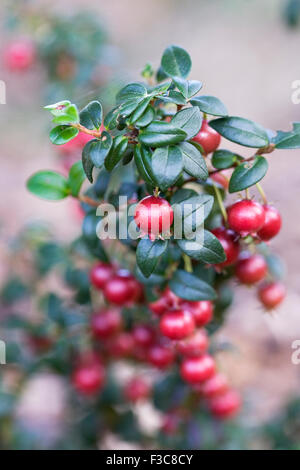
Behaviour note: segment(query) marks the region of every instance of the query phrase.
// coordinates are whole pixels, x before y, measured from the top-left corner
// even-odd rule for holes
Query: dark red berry
[[[93,315],[91,321],[91,325],[92,331],[95,337],[102,339],[103,338],[107,338],[115,334],[121,327],[122,323],[122,319],[119,311],[115,309],[107,309]]]
[[[241,406],[241,402],[240,395],[236,391],[232,390],[228,390],[227,392],[210,400],[209,407],[213,415],[221,419],[231,418],[238,412]]]
[[[261,228],[257,233],[257,234],[261,240],[266,241],[270,240],[278,234],[281,228],[282,220],[279,211],[273,207],[268,205],[264,205],[265,220]]]
[[[192,140],[197,143],[201,145],[203,149],[205,154],[208,154],[215,151],[219,146],[221,141],[221,137],[219,133],[212,128],[204,118],[200,131],[198,133]]]
[[[92,361],[81,365],[74,371],[72,378],[72,382],[77,391],[85,395],[92,395],[96,393],[100,390],[104,383],[105,377],[105,371],[103,366],[100,362]]]
[[[103,289],[106,283],[112,278],[114,273],[114,268],[109,264],[99,262],[91,270],[90,275],[90,279],[93,286],[99,289]]]
[[[151,327],[147,325],[140,324],[135,326],[134,327],[132,331],[133,338],[136,344],[137,345],[143,347],[143,348],[148,347],[154,343],[155,339],[155,333],[152,327]]]
[[[196,357],[200,356],[205,353],[208,347],[208,340],[207,335],[204,329],[200,329],[195,331],[192,335],[185,339],[178,342],[177,346],[178,352],[184,356],[191,357]]]
[[[160,324],[160,330],[163,335],[171,339],[175,340],[179,340],[185,338],[191,334],[194,330],[195,326],[195,322],[191,313],[187,310],[182,309],[175,311],[170,311],[164,314],[161,319]]]
[[[262,205],[252,200],[248,199],[244,199],[237,202],[230,206],[227,210],[229,227],[233,230],[239,233],[243,236],[256,232],[261,229],[264,223],[265,219],[265,211]]]
[[[202,327],[211,321],[213,317],[213,305],[211,301],[184,301],[181,305],[181,307],[191,312],[193,316],[196,326],[201,327]]]
[[[109,340],[109,342],[107,346],[110,353],[113,357],[118,358],[122,358],[130,356],[133,353],[134,349],[134,340],[131,333],[125,332],[121,332]]]
[[[237,261],[239,254],[240,248],[237,235],[236,233],[223,227],[219,227],[212,230],[212,232],[217,238],[221,244],[224,250],[226,255],[226,260],[223,262],[216,265],[220,268],[229,266],[233,264]]]
[[[174,362],[175,356],[173,350],[170,345],[168,346],[166,345],[156,344],[152,346],[151,346],[148,352],[148,361],[157,368],[164,369],[168,367]]]
[[[244,284],[251,285],[256,283],[260,281],[266,277],[267,273],[267,264],[264,257],[259,254],[249,255],[251,254],[246,254],[238,260],[237,264],[235,268],[235,274],[239,281]]]
[[[131,283],[128,282],[128,279],[119,275],[114,275],[105,285],[103,291],[105,298],[110,302],[117,305],[124,305],[132,301],[134,295]]]
[[[208,399],[224,394],[228,389],[228,383],[226,377],[221,374],[217,373],[205,382],[201,383],[197,390],[204,397]]]
[[[161,315],[165,313],[169,310],[175,308],[179,305],[180,299],[168,288],[166,288],[159,299],[153,302],[149,303],[149,307],[152,312],[158,315]]]
[[[134,219],[137,225],[141,230],[142,234],[148,234],[154,236],[154,237],[164,232],[168,232],[173,222],[173,216],[174,218],[173,210],[171,206],[168,201],[159,197],[151,196],[147,196],[138,203],[135,210]]]
[[[126,385],[124,389],[124,395],[127,400],[134,403],[140,400],[147,399],[150,394],[151,389],[149,384],[143,378],[139,377],[134,377],[136,378],[131,379]]]
[[[277,307],[283,300],[285,298],[286,292],[284,285],[282,283],[275,281],[277,282],[271,282],[264,284],[259,288],[258,295],[260,300],[266,309],[270,310]]]
[[[181,365],[181,375],[184,381],[191,384],[195,384],[209,379],[210,377],[214,375],[215,371],[215,363],[213,358],[206,354],[199,357],[191,357],[184,359]]]

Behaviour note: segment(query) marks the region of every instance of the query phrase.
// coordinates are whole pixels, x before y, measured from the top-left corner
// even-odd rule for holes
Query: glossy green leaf
[[[242,118],[238,117],[225,117],[210,121],[209,125],[224,137],[231,141],[247,147],[260,148],[266,147],[269,143],[269,139],[266,131],[261,125],[257,124],[252,121]]]
[[[151,88],[150,91],[151,96],[158,96],[161,94],[166,93],[170,86],[171,82],[169,80],[168,82],[157,85]]]
[[[204,113],[216,116],[227,116],[228,112],[224,104],[217,98],[213,96],[210,96],[202,95],[200,96],[195,98],[191,100],[191,104],[198,107]]]
[[[143,275],[148,278],[153,272],[160,258],[165,251],[168,245],[168,240],[156,240],[152,241],[148,238],[144,238],[139,241],[136,252],[136,258],[137,264]]]
[[[181,270],[177,270],[174,274],[169,284],[170,289],[178,296],[183,299],[192,301],[209,300],[213,300],[216,298],[216,294],[213,288],[208,284],[194,275],[185,271]]]
[[[183,167],[186,172],[190,175],[201,180],[201,181],[205,181],[208,177],[208,171],[206,163],[201,153],[196,146],[188,142],[182,142],[179,146],[182,152],[183,156]]]
[[[254,161],[241,163],[234,171],[230,179],[229,186],[229,192],[232,193],[240,191],[248,188],[252,186],[256,183],[260,181],[265,175],[267,171],[268,167],[268,163],[266,159],[261,156],[257,156]]]
[[[181,129],[175,127],[171,124],[163,121],[153,121],[150,125],[140,131],[139,136],[139,141],[143,144],[147,146],[154,147],[161,147],[169,145],[178,143],[184,140],[187,136],[186,132]]]
[[[212,160],[212,165],[217,169],[226,169],[232,167],[237,161],[242,160],[242,157],[238,156],[237,154],[225,149],[219,149],[221,150],[217,150],[213,153]]]
[[[182,153],[179,147],[175,146],[167,146],[169,147],[157,148],[152,156],[152,171],[156,182],[160,189],[165,190],[176,182],[181,172],[183,167],[182,162]]]
[[[175,90],[171,90],[167,95],[159,97],[162,101],[169,102],[178,105],[182,106],[186,105],[186,100],[184,96],[179,92]]]
[[[272,141],[275,145],[277,149],[296,149],[300,148],[300,122],[297,122],[293,123],[293,130],[289,132],[285,132],[279,131],[278,132],[276,136]]]
[[[186,78],[190,71],[192,63],[189,54],[182,48],[174,45],[170,46],[164,51],[161,62],[161,66],[164,72],[168,75],[172,77],[181,77]]]
[[[144,98],[138,105],[130,117],[130,123],[133,124],[141,117],[146,110],[151,100],[151,97],[146,97],[148,98]]]
[[[119,107],[115,107],[105,116],[104,121],[104,125],[106,129],[111,130],[115,129],[117,127],[118,121],[119,111]]]
[[[79,123],[79,114],[76,105],[72,104],[71,104],[62,109],[58,115],[58,112],[52,121],[52,122],[58,124],[64,124],[66,125],[72,123]]]
[[[198,107],[189,107],[181,110],[174,115],[171,121],[172,125],[185,131],[187,135],[187,139],[190,139],[196,135],[199,131],[201,127],[202,123],[202,116],[200,111]]]
[[[205,194],[201,194],[199,195],[192,196],[189,198],[185,198],[181,201],[172,204],[172,206],[176,220],[182,220],[182,228],[184,236],[187,238],[198,228],[201,226],[210,213],[213,207],[214,199],[212,196]],[[176,238],[176,232],[175,235]]]
[[[124,155],[128,146],[128,140],[125,136],[119,135],[114,138],[112,147],[106,158],[104,163],[107,170],[110,171],[117,165]]]
[[[82,161],[77,161],[79,162],[74,163],[70,169],[69,173],[68,182],[71,192],[72,196],[77,197],[81,188],[82,185],[86,177],[85,173],[83,168]]]
[[[67,179],[62,175],[56,172],[52,171],[41,171],[32,175],[27,182],[27,187],[30,192],[43,199],[50,200],[59,200],[64,198],[69,195],[70,191]]]
[[[130,83],[120,90],[118,94],[117,95],[116,100],[117,104],[125,103],[125,102],[133,100],[141,100],[147,96],[147,90],[145,86],[143,84],[139,83]]]
[[[144,113],[135,123],[135,127],[137,127],[139,128],[148,126],[154,119],[155,115],[154,111],[152,107],[153,106],[148,106]]]
[[[52,129],[50,133],[50,139],[53,144],[58,145],[62,145],[68,142],[78,135],[79,132],[76,128],[65,125],[61,125]]]
[[[62,100],[64,101],[57,102],[57,103],[45,106],[44,109],[49,110],[53,116],[59,116],[62,112],[62,111],[68,107],[71,103],[69,100]]]
[[[96,168],[100,168],[103,166],[105,158],[106,158],[112,146],[113,142],[112,138],[108,132],[104,131],[101,136],[101,139],[94,139],[88,142],[85,147],[85,151],[89,153],[90,160]]]
[[[152,153],[150,149],[139,144],[134,147],[134,160],[138,171],[142,179],[147,183],[154,187],[156,184],[153,178],[151,161],[152,157]]]
[[[95,129],[99,129],[101,125],[103,117],[102,108],[102,104],[98,101],[92,101],[85,107],[81,110],[80,115],[80,123],[85,127],[91,130]]]
[[[184,78],[178,77],[173,77],[173,81],[176,86],[178,89],[186,99],[189,99],[200,91],[202,87],[202,83],[200,81],[194,80],[185,80]]]
[[[204,232],[203,243],[199,243],[198,241],[194,240],[190,240],[182,239],[177,241],[178,245],[182,251],[192,258],[207,264],[216,264],[224,262],[226,259],[226,255],[222,246],[218,239],[209,231],[205,230]]]
[[[93,147],[93,140],[89,142],[88,142],[83,149],[82,154],[82,165],[87,178],[92,184],[93,180],[93,172],[94,164],[91,159],[90,150],[92,145]]]

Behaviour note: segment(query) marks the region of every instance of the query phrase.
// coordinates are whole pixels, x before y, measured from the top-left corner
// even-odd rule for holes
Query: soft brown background
[[[291,102],[292,82],[300,78],[300,30],[289,30],[282,20],[283,0],[110,0],[105,2],[97,0],[62,0],[54,2],[36,1],[45,8],[67,14],[83,7],[93,9],[109,30],[111,42],[121,49],[124,78],[139,79],[139,72],[148,61],[158,65],[163,49],[173,43],[185,47],[190,53],[193,60],[192,78],[199,79],[204,83],[203,93],[217,95],[227,106],[231,114],[244,116],[272,129],[288,130],[292,121],[300,121],[300,107]],[[283,257],[288,269],[287,280],[288,298],[279,310],[271,316],[262,312],[255,298],[255,292],[241,287],[237,288],[237,296],[226,326],[218,336],[218,341],[232,341],[236,350],[220,354],[220,363],[232,378],[233,382],[245,391],[252,416],[268,416],[286,397],[298,391],[300,367],[291,364],[291,341],[300,339],[299,276],[300,209],[299,200],[300,172],[300,150],[290,151],[277,151],[270,156],[270,169],[263,185],[270,201],[274,202],[282,213],[284,225],[281,233],[273,243],[274,250]],[[7,105],[0,105],[0,155],[1,159],[0,212],[1,221],[0,274],[4,275],[7,270],[5,241],[29,220],[44,219],[54,222],[59,238],[72,238],[78,231],[78,222],[74,220],[70,202],[52,203],[40,201],[25,190],[25,180],[32,172],[42,168],[57,168],[55,152],[48,140],[47,132],[51,124],[43,108],[43,73],[38,66],[22,76],[9,75],[0,67],[0,77],[7,82]],[[0,30],[0,47],[4,47],[6,36]]]

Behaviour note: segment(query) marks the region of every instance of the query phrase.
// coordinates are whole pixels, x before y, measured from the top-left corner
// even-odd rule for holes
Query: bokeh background
[[[290,28],[284,15],[286,0],[150,0],[112,0],[108,2],[93,0],[62,0],[58,2],[39,0],[25,2],[47,14],[65,17],[87,10],[100,22],[106,34],[104,57],[100,75],[105,76],[105,83],[116,85],[116,80],[138,79],[146,61],[158,66],[162,51],[170,44],[178,44],[188,50],[193,60],[192,78],[201,80],[204,84],[203,93],[218,96],[226,105],[231,115],[240,115],[262,124],[265,128],[288,130],[293,121],[300,121],[300,106],[291,103],[292,82],[300,78],[300,24]],[[283,229],[273,243],[274,251],[281,255],[287,268],[286,283],[289,294],[282,306],[272,315],[263,313],[253,293],[245,287],[239,287],[225,327],[218,334],[218,342],[232,345],[218,355],[218,360],[232,381],[243,393],[251,411],[245,418],[251,422],[264,422],[282,410],[290,399],[299,394],[300,367],[291,363],[292,341],[300,338],[300,298],[299,275],[300,214],[299,199],[300,175],[299,151],[278,150],[270,158],[270,168],[263,185],[270,201],[274,202],[283,216]],[[0,211],[0,281],[7,277],[11,268],[7,247],[9,242],[28,222],[39,219],[48,221],[61,241],[72,240],[79,231],[80,226],[70,202],[52,203],[39,200],[26,191],[25,182],[31,173],[42,168],[61,169],[58,153],[48,140],[49,118],[43,107],[53,92],[43,65],[37,62],[24,74],[9,73],[1,62],[0,77],[7,84],[7,105],[0,105],[0,156],[1,160]],[[11,26],[11,2],[1,1],[0,54],[11,39],[30,35],[30,28],[20,12],[17,27]],[[89,83],[73,89],[71,99],[81,105],[105,85]],[[37,408],[39,413],[51,414],[37,387],[28,406]],[[35,34],[42,38],[45,33],[41,25]],[[53,412],[55,416],[60,415],[55,404]],[[56,391],[57,403],[60,397]],[[60,99],[69,97],[56,96]]]

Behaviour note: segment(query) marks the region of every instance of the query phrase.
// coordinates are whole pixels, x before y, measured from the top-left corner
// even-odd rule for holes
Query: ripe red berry
[[[236,202],[227,209],[228,217],[228,223],[231,229],[239,233],[243,236],[256,232],[261,229],[264,223],[265,219],[265,212],[263,206],[257,202],[249,199],[245,199]]]
[[[115,309],[107,309],[93,315],[91,321],[91,325],[92,331],[95,337],[102,339],[103,338],[107,338],[115,334],[121,327],[122,323],[122,319],[119,311]]]
[[[110,302],[117,305],[125,305],[133,300],[133,292],[132,285],[129,283],[127,278],[119,275],[115,275],[104,285],[103,293],[106,299]]]
[[[103,366],[101,363],[94,361],[88,361],[88,362],[77,367],[74,372],[72,378],[72,382],[77,391],[85,395],[92,395],[98,392],[103,385],[105,378],[105,371]]]
[[[199,388],[197,388],[197,391],[204,397],[208,399],[224,394],[228,389],[228,383],[226,377],[221,374],[218,373],[214,375],[209,379],[201,384]]]
[[[279,211],[273,207],[268,205],[264,205],[265,219],[264,223],[261,228],[257,233],[257,234],[261,240],[266,241],[270,240],[278,234],[281,228],[282,220]]]
[[[14,71],[23,71],[29,68],[33,63],[35,59],[35,54],[36,56],[34,44],[28,40],[17,40],[8,45],[5,51],[4,56],[4,60],[6,65],[9,70]]]
[[[133,352],[134,348],[134,340],[132,334],[131,334],[127,332],[121,332],[118,334],[111,339],[110,338],[107,346],[110,353],[113,357],[118,358],[122,358],[130,356]]]
[[[219,146],[221,141],[221,137],[219,133],[212,128],[204,118],[201,128],[199,132],[192,140],[197,143],[201,145],[203,149],[205,154],[208,154],[215,151]]]
[[[185,339],[178,342],[177,346],[178,352],[184,356],[191,357],[196,357],[200,356],[205,353],[208,347],[208,340],[206,332],[203,328],[200,330],[196,330],[192,335]]]
[[[158,344],[156,344],[151,347],[150,348],[148,352],[148,359],[149,363],[161,369],[164,369],[168,367],[174,362],[175,356],[173,350],[170,346]]]
[[[140,346],[144,348],[149,346],[152,345],[155,339],[155,334],[154,330],[150,326],[141,324],[139,325],[135,325],[132,331],[133,338],[137,346]]]
[[[209,407],[213,415],[217,417],[222,419],[229,418],[233,417],[239,410],[241,406],[241,402],[240,395],[236,391],[232,390],[228,390],[227,392],[210,400]]]
[[[141,230],[142,234],[148,234],[154,237],[161,233],[169,231],[170,228],[173,222],[173,216],[174,218],[173,210],[169,202],[162,198],[153,196],[147,196],[138,203],[135,210],[134,219],[137,225]]]
[[[175,340],[179,340],[185,338],[191,334],[194,330],[195,326],[195,322],[191,313],[187,310],[182,309],[175,311],[170,311],[164,314],[161,319],[160,324],[160,330],[163,335],[171,339]]]
[[[186,383],[195,384],[207,380],[214,375],[215,371],[215,362],[213,358],[206,354],[199,357],[189,357],[183,360],[182,364],[180,369],[182,378]]]
[[[285,296],[286,292],[285,287],[279,282],[271,282],[264,284],[259,288],[258,295],[260,300],[266,309],[269,310],[274,308],[278,306],[283,300]]]
[[[266,277],[267,273],[267,264],[263,255],[257,254],[252,255],[248,254],[239,259],[237,263],[235,270],[235,274],[239,281],[244,284],[251,285],[256,283],[260,281]]]
[[[93,285],[94,286],[99,289],[103,289],[105,285],[113,276],[114,272],[114,267],[109,264],[99,262],[91,269],[90,276],[90,280]]]
[[[181,307],[189,311],[192,315],[194,319],[196,326],[201,327],[202,327],[211,321],[213,317],[213,305],[211,301],[186,301],[181,304]]]
[[[238,236],[234,232],[223,227],[219,227],[212,230],[212,232],[217,238],[221,244],[224,250],[226,255],[226,260],[223,262],[216,265],[220,268],[229,266],[233,264],[237,261],[240,249],[239,243],[237,237]]]
[[[168,288],[166,288],[159,299],[153,302],[149,303],[149,307],[152,312],[158,315],[161,315],[165,313],[169,310],[173,308],[175,308],[179,305],[180,299]]]
[[[148,383],[143,378],[139,377],[135,377],[129,381],[126,385],[124,389],[124,395],[127,400],[131,402],[136,402],[143,399],[146,399],[150,394],[151,389]]]
[[[210,175],[211,179],[219,184],[226,190],[228,190],[229,184],[229,178],[226,177],[226,172],[224,171],[219,171]]]

